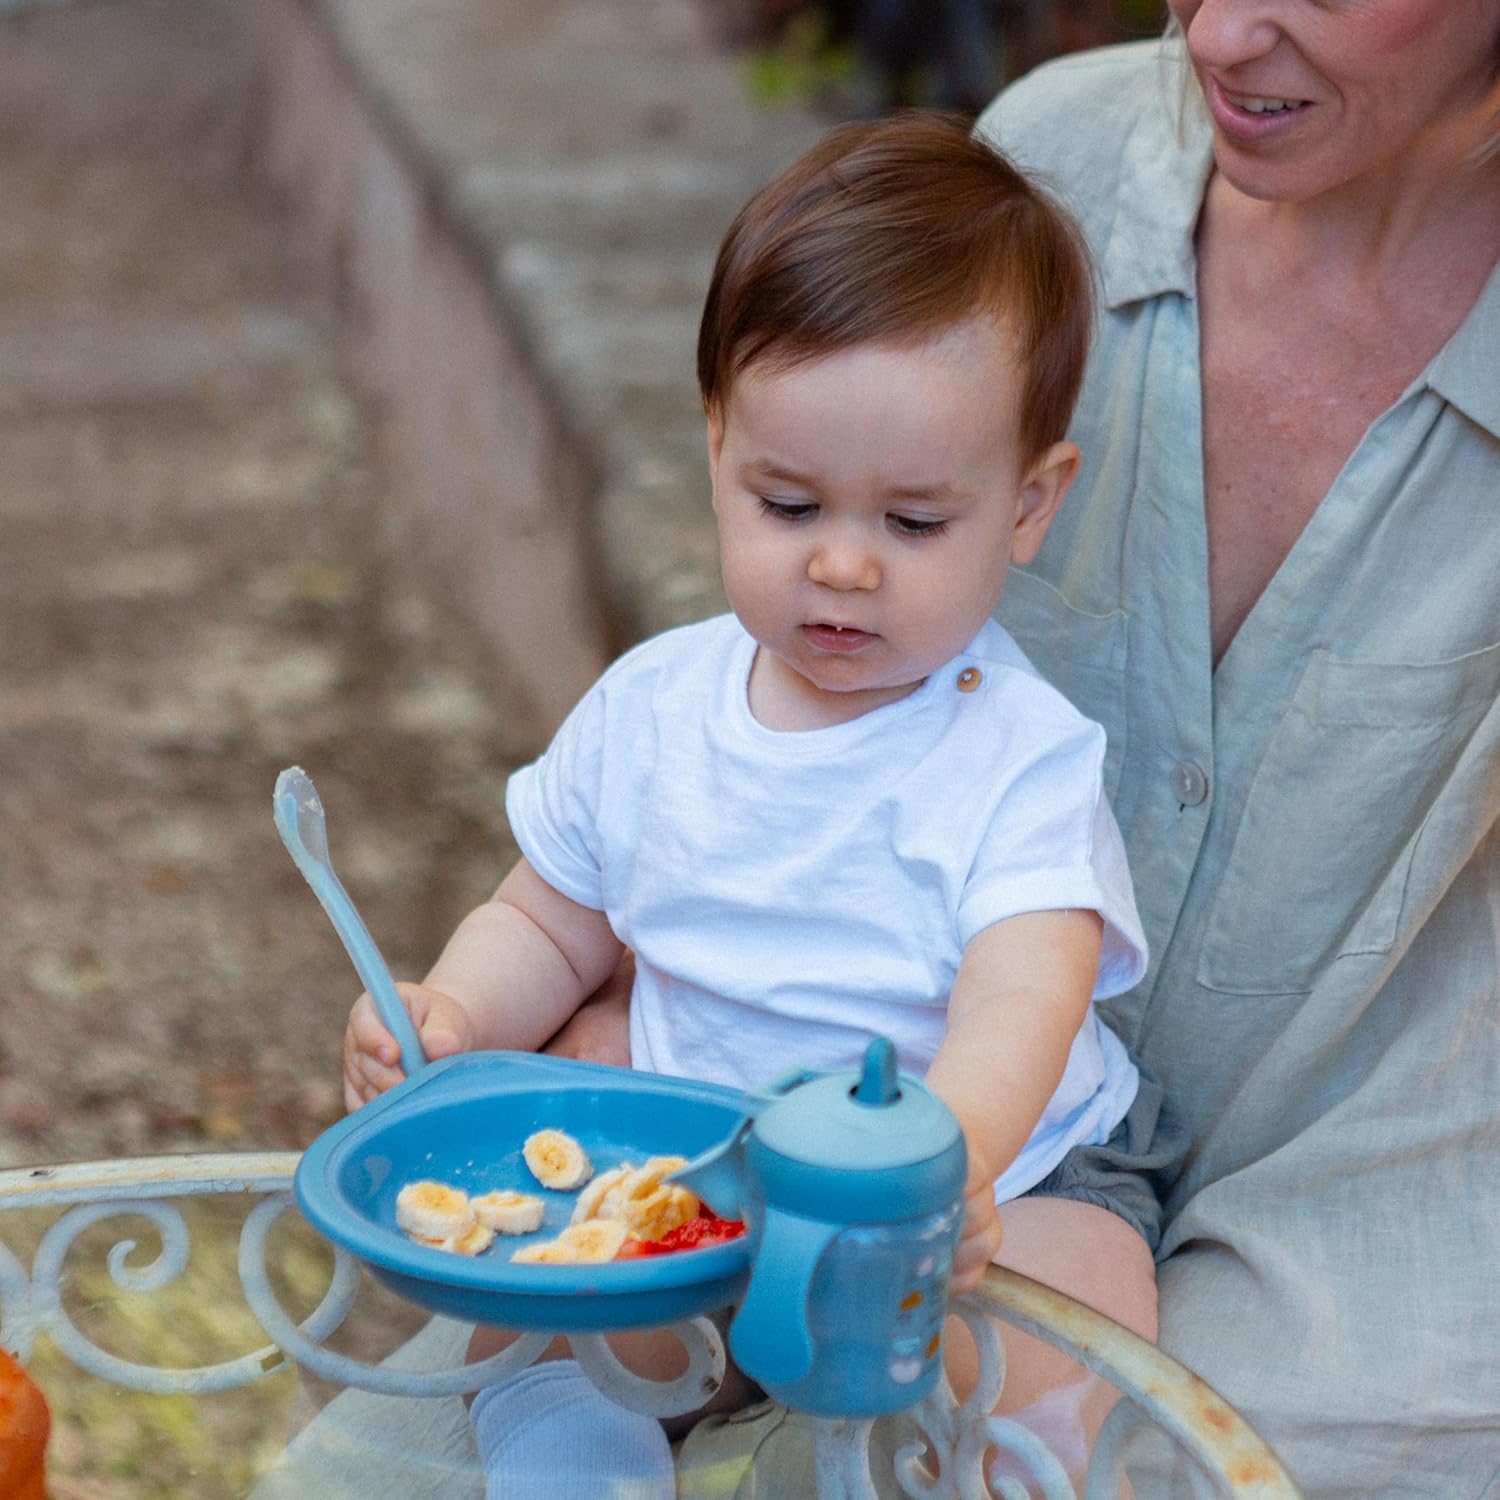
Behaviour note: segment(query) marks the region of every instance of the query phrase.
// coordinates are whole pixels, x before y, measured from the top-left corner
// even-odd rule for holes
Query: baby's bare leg
[[[1005,1236],[995,1262],[1050,1285],[1152,1341],[1157,1335],[1157,1307],[1154,1265],[1148,1245],[1124,1219],[1095,1205],[1067,1198],[1038,1196],[1016,1199],[999,1209]],[[1049,1344],[1002,1323],[1007,1372],[998,1411],[1033,1426],[1058,1453],[1075,1479],[1081,1477],[1094,1436],[1120,1394],[1112,1385]],[[977,1363],[972,1343],[955,1322],[950,1322],[946,1369],[960,1399],[973,1389]]]

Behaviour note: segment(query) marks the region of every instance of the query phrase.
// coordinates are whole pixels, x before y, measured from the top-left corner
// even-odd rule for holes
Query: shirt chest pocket
[[[1104,726],[1107,738],[1103,777],[1105,792],[1112,802],[1117,795],[1126,743],[1125,704],[1127,617],[1121,610],[1094,614],[1073,605],[1056,587],[1034,574],[1011,568],[996,614],[1042,676],[1082,713]]]
[[[1290,993],[1311,990],[1322,967],[1337,957],[1389,953],[1399,933],[1408,873],[1425,819],[1500,691],[1499,644],[1457,658],[1425,664],[1356,664],[1315,652],[1251,782],[1207,920],[1198,973],[1199,982],[1216,991],[1244,994]]]

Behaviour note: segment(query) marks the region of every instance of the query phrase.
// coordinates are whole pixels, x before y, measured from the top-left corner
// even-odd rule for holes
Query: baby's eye
[[[817,506],[811,502],[792,500],[779,500],[761,495],[758,502],[762,513],[777,519],[793,522],[809,519],[816,513]]]
[[[896,533],[910,537],[929,537],[939,535],[948,528],[948,520],[941,518],[929,518],[908,516],[893,512],[887,518],[889,524]]]

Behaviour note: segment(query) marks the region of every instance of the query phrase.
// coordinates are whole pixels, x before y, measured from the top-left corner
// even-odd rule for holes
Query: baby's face
[[[994,607],[1011,560],[1030,560],[1077,462],[1071,445],[1061,444],[1023,471],[1015,423],[1020,375],[1005,336],[988,320],[974,319],[916,347],[866,344],[787,368],[757,363],[736,377],[726,409],[709,420],[709,451],[725,587],[733,609],[760,646],[751,680],[751,708],[770,727],[793,728],[840,722],[907,694],[966,645]]]

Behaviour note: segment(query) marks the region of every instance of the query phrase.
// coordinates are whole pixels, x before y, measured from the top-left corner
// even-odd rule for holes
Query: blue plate
[[[364,1263],[378,1280],[414,1302],[455,1318],[522,1329],[593,1332],[663,1323],[728,1306],[740,1298],[748,1275],[748,1245],[743,1237],[725,1245],[597,1265],[512,1264],[509,1257],[521,1244],[554,1236],[568,1221],[576,1194],[540,1189],[521,1158],[523,1140],[537,1128],[558,1127],[578,1139],[597,1171],[657,1154],[695,1155],[728,1136],[744,1117],[745,1097],[727,1087],[515,1051],[465,1053],[433,1063],[321,1134],[299,1159],[294,1186],[299,1207],[316,1229]],[[547,1202],[543,1223],[533,1236],[498,1236],[489,1250],[472,1258],[413,1243],[395,1224],[395,1197],[407,1182],[426,1178],[448,1183],[474,1195],[503,1187],[537,1193]]]

